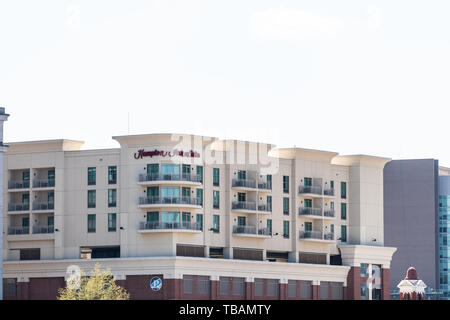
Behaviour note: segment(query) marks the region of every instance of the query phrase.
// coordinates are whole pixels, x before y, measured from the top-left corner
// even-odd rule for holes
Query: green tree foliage
[[[96,264],[91,276],[86,276],[82,271],[79,278],[77,278],[72,281],[68,281],[65,288],[62,288],[58,290],[59,295],[58,300],[129,300],[129,294],[125,289],[120,286],[116,285],[115,281],[109,269],[105,270],[100,269],[100,265]]]

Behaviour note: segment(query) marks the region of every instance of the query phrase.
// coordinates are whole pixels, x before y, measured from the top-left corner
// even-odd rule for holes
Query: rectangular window
[[[209,276],[198,276],[197,281],[197,287],[198,294],[207,295],[211,294],[210,293],[210,280]]]
[[[328,299],[329,297],[329,282],[325,281],[320,281],[320,299]]]
[[[29,227],[29,217],[26,217],[22,218],[22,227],[25,228]]]
[[[279,295],[279,280],[275,279],[267,279],[267,296],[274,297],[278,297]]]
[[[242,216],[239,216],[238,219],[238,226],[245,226],[246,224],[246,217]]]
[[[116,221],[116,213],[109,213],[108,216],[108,232],[116,232]]]
[[[213,168],[213,186],[219,186],[220,184],[220,173],[219,168]]]
[[[183,275],[183,293],[186,294],[193,294],[194,292],[194,276],[192,275]]]
[[[213,215],[213,232],[215,233],[219,233],[220,231],[220,216],[218,215]]]
[[[295,280],[288,280],[288,296],[289,298],[293,298],[297,297],[297,281]]]
[[[285,238],[289,238],[289,221],[283,221],[283,237]]]
[[[242,170],[239,170],[238,173],[238,180],[246,180],[246,171]]]
[[[49,170],[48,171],[48,176],[49,186],[52,187],[55,185],[55,170],[53,169]]]
[[[157,179],[157,178],[159,175],[159,164],[148,164],[147,167],[147,174],[152,180]]]
[[[219,289],[220,295],[225,296],[229,296],[230,294],[230,278],[228,277],[219,277]]]
[[[22,194],[22,204],[26,206],[27,205],[29,205],[29,195],[27,192],[26,194]]]
[[[304,202],[304,207],[307,208],[312,208],[312,200],[310,199],[305,199]]]
[[[255,278],[254,280],[254,284],[255,296],[260,297],[264,296],[264,279]]]
[[[238,201],[241,202],[245,202],[246,200],[246,194],[244,193],[238,193]]]
[[[196,189],[197,200],[197,204],[201,206],[203,206],[203,189],[198,189],[200,188]]]
[[[312,297],[312,282],[310,281],[300,281],[300,297],[306,299],[311,299]]]
[[[346,242],[347,238],[347,229],[345,225],[342,225],[341,228],[341,242]]]
[[[191,173],[191,166],[186,164],[183,164],[182,167],[182,173],[183,177],[188,178],[186,177],[190,177]]]
[[[289,176],[283,176],[283,193],[289,193]]]
[[[116,184],[117,182],[117,167],[115,166],[109,166],[108,169],[108,184]]]
[[[191,188],[187,187],[182,187],[182,195],[183,199],[189,199],[191,196]]]
[[[54,192],[49,192],[47,196],[48,206],[49,204],[49,209],[53,209],[54,207]]]
[[[108,207],[116,207],[117,194],[117,190],[115,189],[109,189],[108,192]]]
[[[236,296],[244,296],[245,294],[245,278],[232,277],[233,287],[233,295]]]
[[[304,224],[305,232],[313,231],[312,230],[312,222],[305,222]]]
[[[190,212],[183,212],[182,215],[182,224],[185,225],[189,225],[191,221],[191,216]]]
[[[196,217],[196,222],[197,222],[199,226],[199,230],[203,230],[203,214],[197,214]]]
[[[96,190],[88,190],[88,208],[95,208],[96,206]]]
[[[266,201],[267,199],[267,210],[271,212],[272,210],[272,196],[267,196]]]
[[[16,297],[17,295],[17,279],[15,278],[7,278],[3,279],[3,291],[4,297]]]
[[[151,223],[155,223],[159,222],[159,212],[147,212],[147,222],[151,224]]]
[[[341,203],[341,218],[342,220],[346,220],[346,203]]]
[[[199,182],[202,183],[203,183],[203,166],[197,166],[196,168],[196,172],[199,179]]]
[[[31,248],[29,249],[20,249],[20,260],[40,260],[40,248]]]
[[[95,185],[96,183],[96,168],[94,167],[89,167],[88,170],[88,185]]]
[[[213,192],[213,208],[215,209],[219,209],[220,199],[220,192],[215,190]]]
[[[305,177],[304,180],[304,186],[312,186],[312,178],[309,178]]]
[[[269,235],[272,235],[272,219],[267,219],[267,227]]]
[[[335,206],[334,208],[334,202],[330,202],[330,209],[333,210],[334,210]]]
[[[333,189],[334,189],[334,182],[332,179],[330,182],[330,188]]]
[[[90,233],[95,233],[96,231],[96,215],[94,214],[88,214],[88,228],[87,232]]]
[[[346,182],[341,182],[341,197],[342,199],[346,199]]]
[[[331,282],[332,290],[332,299],[335,300],[343,300],[343,283],[337,282]]]
[[[47,219],[47,224],[50,230],[51,229],[54,227],[54,216],[49,216]]]
[[[30,172],[28,171],[23,171],[22,174],[22,180],[25,182],[29,182],[30,180]]]
[[[267,187],[270,189],[272,189],[272,175],[270,174],[269,173],[266,177],[267,183]]]
[[[330,227],[330,231],[333,235],[334,233],[334,224],[331,224]]]
[[[289,198],[284,197],[283,200],[283,214],[285,215],[289,215]]]

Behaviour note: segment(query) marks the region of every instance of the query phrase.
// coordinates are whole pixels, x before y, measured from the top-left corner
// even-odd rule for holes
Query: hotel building
[[[84,142],[68,140],[57,140],[10,143],[4,158],[3,174],[4,194],[3,225],[4,299],[54,299],[73,269],[91,270],[96,263],[110,269],[118,283],[127,289],[133,299],[389,299],[389,272],[391,260],[396,248],[384,246],[383,203],[383,168],[390,159],[363,155],[343,156],[333,152],[295,148],[278,148],[268,144],[189,135],[151,134],[112,137],[119,143],[118,149],[80,150]],[[162,280],[161,289],[152,288],[149,282],[156,277]]]

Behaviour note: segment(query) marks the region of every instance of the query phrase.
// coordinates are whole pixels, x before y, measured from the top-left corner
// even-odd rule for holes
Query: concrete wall
[[[391,289],[397,289],[397,284],[405,277],[407,269],[411,266],[415,267],[420,278],[426,283],[429,288],[439,289],[439,274],[438,215],[438,194],[437,190],[438,172],[438,161],[431,159],[422,159],[418,160],[395,160],[388,163],[384,170],[384,227],[385,245],[398,248],[392,259],[390,274],[390,283]]]

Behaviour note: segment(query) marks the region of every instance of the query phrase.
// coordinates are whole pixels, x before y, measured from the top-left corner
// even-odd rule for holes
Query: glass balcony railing
[[[30,181],[8,181],[8,189],[26,189],[30,187]]]
[[[54,203],[50,202],[42,202],[36,201],[34,202],[33,203],[33,210],[54,210]]]
[[[28,228],[30,227],[18,226],[11,226],[9,227],[8,228],[8,235],[22,235],[29,234],[30,229]]]
[[[269,229],[267,228],[257,228],[256,226],[248,225],[242,226],[236,225],[234,226],[233,227],[233,233],[236,234],[241,234],[260,235],[270,235]]]
[[[141,222],[140,225],[140,230],[158,230],[163,229],[184,230],[201,230],[201,225],[200,223],[190,222],[181,222],[183,223],[175,222],[165,222],[157,221],[155,222]]]
[[[256,202],[244,201],[233,201],[232,204],[232,209],[234,210],[238,209],[245,210],[252,210],[256,211]]]
[[[322,187],[318,186],[299,186],[299,194],[311,194],[322,195]]]
[[[139,205],[165,204],[169,205],[173,204],[188,205],[192,205],[201,206],[202,204],[201,198],[193,197],[167,197],[152,196],[148,197],[140,197],[139,200]]]
[[[300,207],[299,210],[299,214],[300,216],[307,215],[322,216],[322,208],[303,207]]]
[[[237,187],[250,188],[255,189],[256,187],[256,181],[252,179],[233,179],[232,182],[232,187]]]
[[[49,234],[54,233],[54,226],[52,225],[46,226],[42,226],[36,225],[34,226],[33,227],[33,234]]]
[[[54,187],[55,185],[55,180],[53,179],[40,179],[36,180],[33,180],[33,188],[43,188]]]
[[[29,203],[9,203],[8,206],[8,211],[27,211],[31,208],[30,207]]]
[[[202,179],[201,175],[191,174],[140,174],[139,177],[139,182],[165,181],[178,181],[182,182],[184,181],[189,182],[202,183]]]

